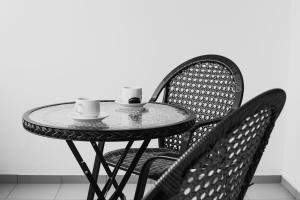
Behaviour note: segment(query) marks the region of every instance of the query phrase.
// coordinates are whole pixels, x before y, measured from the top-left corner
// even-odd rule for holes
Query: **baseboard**
[[[9,184],[17,183],[18,181],[18,176],[16,175],[0,175],[0,183],[4,183]]]
[[[289,191],[296,199],[296,200],[300,200],[300,192],[296,189],[283,177],[282,178],[281,183],[283,187]]]
[[[255,175],[252,180],[253,183],[261,184],[266,183],[280,183],[281,181],[281,175]]]
[[[87,178],[83,175],[0,175],[0,183],[33,183],[75,183],[73,184],[80,183],[88,183],[88,182]],[[279,175],[256,175],[252,180],[253,183],[280,183],[281,181],[281,176]],[[138,176],[134,175],[133,175],[129,178],[128,183],[135,184],[138,180]],[[99,175],[98,178],[98,183],[105,183],[107,179],[107,175]],[[116,179],[118,183],[123,177],[123,175],[117,175]],[[149,179],[148,183],[154,183],[154,181],[150,180]]]
[[[83,175],[0,175],[0,183],[12,184],[21,183],[54,183],[52,184],[59,183],[75,183],[73,184],[79,183],[77,184],[84,183],[88,183],[88,182],[87,178]],[[134,175],[132,175],[127,182],[132,184],[137,183],[138,179],[138,176]],[[107,179],[107,175],[99,175],[98,178],[98,183],[106,183]],[[116,177],[116,181],[119,182],[123,179],[123,175],[117,175]],[[149,179],[148,183],[153,183],[153,181]]]

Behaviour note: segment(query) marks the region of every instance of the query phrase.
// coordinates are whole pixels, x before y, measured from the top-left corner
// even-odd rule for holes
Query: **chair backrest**
[[[285,92],[280,89],[276,89],[265,92],[253,99],[231,114],[223,120],[210,132],[198,142],[186,151],[169,169],[158,181],[153,190],[146,196],[145,200],[158,199],[203,200],[243,200],[245,194],[266,146],[270,135],[276,120],[280,113],[284,105],[286,97]]]
[[[163,102],[173,104],[178,104],[196,113],[197,121],[208,120],[226,116],[232,109],[240,106],[243,95],[244,87],[242,74],[236,64],[227,58],[219,55],[203,55],[189,60],[181,64],[167,75],[156,89],[150,101],[156,101],[163,88],[164,90]],[[161,147],[169,148],[179,152],[181,146],[182,134],[180,134],[158,140]],[[191,142],[197,141],[214,127],[214,123],[201,128],[194,132],[192,136]]]

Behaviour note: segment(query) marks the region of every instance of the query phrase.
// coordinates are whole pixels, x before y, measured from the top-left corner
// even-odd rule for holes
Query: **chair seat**
[[[144,164],[148,159],[153,157],[166,155],[165,156],[173,155],[172,156],[172,157],[179,156],[178,152],[175,151],[170,149],[164,148],[147,148],[141,157],[133,172],[135,174],[139,175]],[[152,179],[157,180],[173,163],[173,161],[161,159],[157,159],[151,166],[151,168],[148,177]],[[125,149],[118,149],[104,154],[104,157],[109,166],[115,166],[119,160]],[[137,148],[133,148],[128,151],[128,152],[121,166],[120,165],[120,169],[124,170],[128,170],[129,166],[134,158],[135,155],[139,149]]]

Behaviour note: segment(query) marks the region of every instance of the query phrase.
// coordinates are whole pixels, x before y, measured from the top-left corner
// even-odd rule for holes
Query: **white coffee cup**
[[[121,100],[120,98],[121,103],[125,104],[129,104],[130,103],[129,100],[133,98],[139,98],[140,104],[142,101],[142,88],[132,87],[122,87],[121,92]]]
[[[74,111],[78,116],[83,117],[91,118],[96,117],[99,115],[100,111],[100,103],[98,99],[90,98],[77,98],[74,107]]]

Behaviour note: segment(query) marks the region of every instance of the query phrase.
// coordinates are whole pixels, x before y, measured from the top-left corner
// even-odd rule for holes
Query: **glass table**
[[[122,107],[113,101],[100,101],[101,112],[105,112],[109,115],[101,121],[76,121],[70,117],[74,107],[74,102],[69,102],[44,106],[32,109],[23,114],[23,127],[30,132],[42,136],[65,140],[90,183],[90,186],[87,199],[89,200],[93,199],[95,192],[99,199],[105,200],[108,191],[110,190],[111,186],[115,186],[115,191],[109,199],[111,200],[119,198],[126,199],[122,191],[140,158],[147,147],[151,139],[169,136],[185,132],[193,126],[196,119],[193,113],[183,108],[176,105],[157,103],[148,103],[141,109],[131,109]],[[103,151],[105,142],[112,142],[115,141],[128,141],[124,153],[121,157],[116,167],[111,171],[103,156]],[[96,154],[92,173],[82,158],[73,141],[89,141]],[[121,164],[132,146],[133,142],[139,140],[143,141],[128,170],[119,184],[115,179]],[[97,180],[101,163],[108,176],[108,180],[102,189],[98,187]]]

